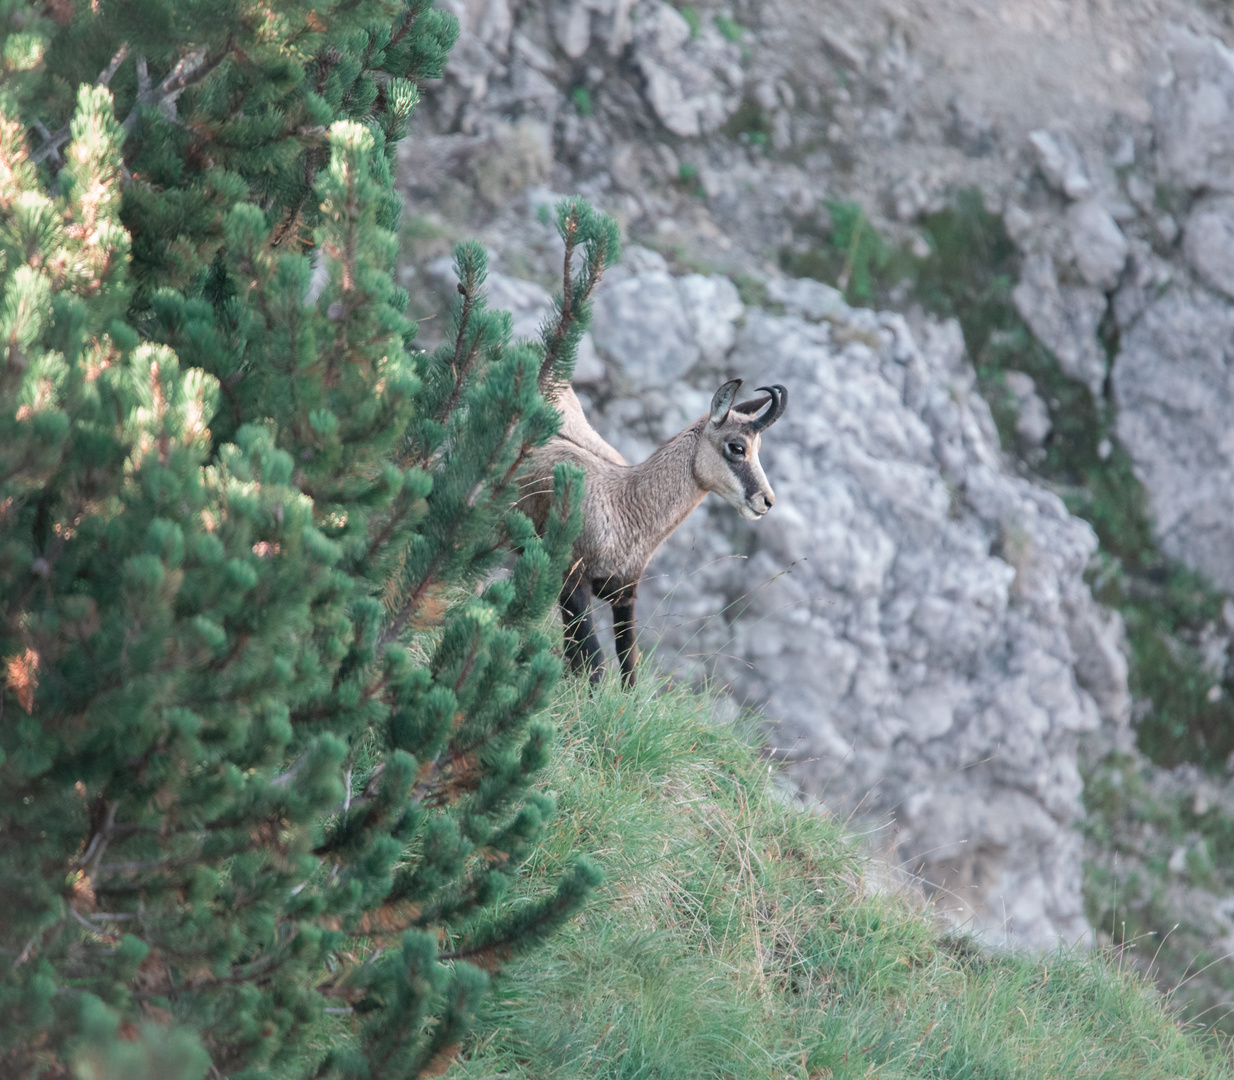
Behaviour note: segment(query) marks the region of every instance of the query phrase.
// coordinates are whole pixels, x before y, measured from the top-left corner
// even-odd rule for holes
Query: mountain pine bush
[[[551,730],[536,717],[561,672],[546,625],[579,524],[581,475],[557,473],[555,513],[541,537],[512,505],[522,461],[559,423],[541,391],[569,373],[593,285],[618,250],[614,225],[578,200],[558,207],[567,252],[563,298],[540,343],[511,343],[509,316],[485,310],[483,248],[462,244],[449,342],[430,357],[412,350],[415,329],[393,278],[400,208],[392,164],[421,80],[440,73],[457,25],[425,1],[256,4],[241,0],[56,0],[0,5],[0,1008],[0,1075],[177,1080],[205,1077],[414,1077],[442,1072],[501,961],[541,940],[581,905],[598,874],[584,859],[563,861],[554,886],[515,906],[502,895],[539,839],[552,802],[529,786],[546,759]]]

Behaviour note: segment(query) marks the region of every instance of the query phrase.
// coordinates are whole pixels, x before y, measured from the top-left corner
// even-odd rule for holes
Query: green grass
[[[721,35],[731,42],[739,45],[744,35],[744,28],[728,15],[717,15],[713,21]]]
[[[721,129],[722,133],[728,137],[742,141],[752,145],[766,145],[772,132],[772,120],[765,110],[751,97],[746,96],[733,114]]]
[[[599,1080],[839,1080],[843,1078],[986,1080],[1065,1078],[1211,1078],[1231,1076],[1228,1046],[1175,1022],[1154,990],[1111,956],[1064,950],[1043,959],[986,952],[965,937],[942,932],[932,916],[884,885],[835,819],[789,799],[769,769],[739,737],[710,723],[708,698],[654,686],[627,695],[609,684],[590,700],[579,687],[566,687],[558,701],[559,745],[545,781],[560,807],[547,844],[527,870],[523,886],[528,896],[549,888],[572,852],[589,852],[606,870],[607,883],[587,910],[544,948],[515,963],[500,977],[475,1035],[449,1075],[455,1079]]]
[[[1230,961],[1227,944],[1212,932],[1211,900],[1180,900],[1175,897],[1181,882],[1169,866],[1170,857],[1180,849],[1185,850],[1185,883],[1221,897],[1234,893],[1234,823],[1216,803],[1197,808],[1190,793],[1162,795],[1142,771],[1142,761],[1112,754],[1088,775],[1084,797],[1088,813],[1084,827],[1101,854],[1086,865],[1084,887],[1088,919],[1118,944],[1135,945],[1142,963],[1149,961],[1160,983],[1174,988],[1174,1001],[1187,1015],[1199,1018],[1234,1037],[1234,965]]]

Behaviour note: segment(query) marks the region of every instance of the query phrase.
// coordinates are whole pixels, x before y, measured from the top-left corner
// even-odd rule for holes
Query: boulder
[[[1037,163],[1048,183],[1056,190],[1073,199],[1084,199],[1092,193],[1092,185],[1087,175],[1082,157],[1070,135],[1064,131],[1036,130],[1029,135],[1029,142],[1035,153]]]
[[[812,322],[848,318],[852,310],[838,289],[813,279],[775,279],[767,284],[768,297],[771,302],[782,306],[788,314],[795,315]]]
[[[1089,287],[1060,286],[1052,259],[1048,254],[1038,253],[1025,258],[1020,282],[1013,291],[1013,300],[1017,310],[1041,343],[1055,354],[1064,373],[1088,386],[1095,399],[1102,397],[1107,369],[1107,358],[1096,333],[1107,308],[1106,297],[1100,289]]]
[[[1087,283],[1104,291],[1111,291],[1117,284],[1128,255],[1128,241],[1109,212],[1098,200],[1088,199],[1069,206],[1066,218],[1076,265]]]
[[[1230,297],[1234,297],[1234,196],[1212,196],[1199,201],[1188,216],[1182,249],[1188,262],[1206,284]]]
[[[640,387],[668,386],[686,374],[699,360],[700,352],[691,323],[678,296],[674,278],[665,271],[652,271],[607,284],[595,299],[592,327],[604,355],[612,360],[618,373],[627,383]]]
[[[641,0],[632,15],[633,58],[645,81],[644,93],[655,115],[669,132],[682,137],[698,136],[717,130],[736,110],[740,102],[744,78],[739,47],[727,40],[707,21],[693,37],[689,24],[679,11],[662,0]]]
[[[1234,590],[1234,376],[1230,344],[1234,337],[1234,308],[1203,289],[1175,286],[1151,302],[1122,338],[1122,347],[1110,379],[1118,409],[1116,434],[1134,461],[1137,473],[1148,493],[1155,532],[1163,551],[1202,572],[1227,593]]]
[[[721,366],[736,341],[736,323],[742,316],[745,310],[736,287],[727,277],[716,275],[689,274],[676,280],[676,286],[692,328],[702,361],[715,367]]]
[[[1052,423],[1046,403],[1036,392],[1034,381],[1027,374],[1017,371],[1007,371],[1004,376],[1006,386],[1016,399],[1018,408],[1015,429],[1017,437],[1023,447],[1027,449],[1041,448],[1052,429]]]
[[[1214,37],[1201,37],[1175,30],[1165,46],[1172,76],[1160,85],[1153,99],[1158,174],[1161,181],[1195,191],[1234,192],[1234,53]]]

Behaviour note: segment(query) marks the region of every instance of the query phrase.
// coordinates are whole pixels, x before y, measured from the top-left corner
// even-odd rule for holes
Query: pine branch
[[[399,612],[379,638],[379,647],[384,648],[396,640],[415,613],[424,595],[447,556],[445,545],[429,565],[416,588],[404,601],[400,606]]]
[[[157,87],[139,93],[133,107],[121,126],[126,133],[131,133],[137,123],[140,108],[155,105],[166,115],[175,116],[172,108],[185,89],[205,78],[231,53],[231,41],[212,59],[204,45],[194,49],[181,58]]]
[[[132,109],[120,126],[128,135],[136,126],[140,108],[153,105],[174,117],[174,104],[186,89],[210,75],[232,50],[230,42],[219,54],[210,59],[206,47],[199,47],[182,58],[156,88],[147,87],[139,93]],[[71,124],[66,124],[49,137],[31,156],[31,161],[37,164],[58,153],[71,135]],[[95,85],[106,86],[128,55],[129,45],[125,42],[96,80]],[[144,57],[139,57],[140,71],[145,69]]]
[[[585,201],[575,198],[558,203],[558,229],[565,247],[562,270],[562,290],[557,318],[542,329],[543,353],[538,380],[541,393],[550,402],[556,398],[564,373],[560,370],[564,362],[571,361],[579,338],[589,322],[588,303],[608,264],[617,260],[620,250],[619,235],[615,221],[605,215],[597,215]],[[585,265],[576,278],[571,272],[574,255],[581,242],[586,256]]]
[[[560,313],[554,325],[541,363],[538,382],[541,393],[551,401],[555,368],[570,327],[575,318],[573,279],[571,269],[577,231],[577,216],[573,215],[568,219],[563,262],[563,287]]]
[[[36,128],[46,141],[30,155],[31,162],[37,164],[54,155],[58,160],[60,148],[67,143],[71,133],[71,122],[65,124],[53,134],[47,135],[45,126],[39,123]],[[119,48],[107,66],[99,75],[95,81],[95,86],[107,86],[128,55],[129,45],[126,41]]]
[[[473,309],[475,304],[478,285],[473,274],[464,269],[466,280],[458,282],[457,289],[463,298],[455,349],[451,364],[451,369],[454,375],[454,385],[450,394],[438,412],[437,419],[443,422],[452,414],[456,406],[467,375],[475,358],[479,342],[479,335],[474,336],[468,348],[467,343],[467,334]]]
[[[421,12],[415,4],[410,4],[401,24],[393,34],[386,50],[392,49],[397,46],[411,29]]]
[[[560,883],[554,895],[531,909],[516,909],[506,920],[505,924],[492,927],[476,942],[458,949],[441,952],[438,957],[439,961],[467,960],[487,970],[494,970],[518,952],[541,940],[581,907],[591,893],[603,881],[603,875],[589,859],[578,858],[570,872]]]

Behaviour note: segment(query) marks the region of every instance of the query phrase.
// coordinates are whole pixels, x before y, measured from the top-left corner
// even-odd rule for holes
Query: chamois
[[[567,385],[554,396],[562,418],[561,432],[533,454],[531,467],[523,480],[522,504],[541,529],[549,511],[554,466],[562,461],[577,464],[586,472],[582,532],[574,546],[572,564],[564,580],[560,601],[565,627],[567,661],[576,673],[586,668],[593,683],[603,676],[603,658],[589,609],[592,596],[612,605],[616,648],[625,687],[635,685],[637,661],[634,613],[637,585],[654,552],[710,492],[715,492],[747,519],[758,519],[770,510],[775,497],[758,459],[762,432],[782,415],[787,402],[787,389],[779,385],[758,388],[767,395],[733,405],[742,381],[734,378],[717,389],[708,412],[639,464],[631,465],[591,427],[574,392]]]

